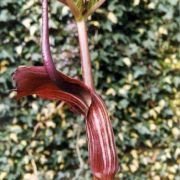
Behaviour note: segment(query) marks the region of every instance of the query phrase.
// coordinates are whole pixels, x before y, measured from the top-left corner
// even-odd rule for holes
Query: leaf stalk
[[[78,34],[80,50],[81,57],[81,61],[82,73],[84,82],[87,86],[93,90],[94,90],[94,86],[92,74],[91,62],[89,50],[88,41],[87,29],[86,24],[84,19],[82,20],[77,22]]]

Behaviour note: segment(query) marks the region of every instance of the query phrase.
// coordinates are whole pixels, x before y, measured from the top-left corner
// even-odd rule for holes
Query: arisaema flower
[[[13,77],[16,83],[17,89],[17,99],[22,97],[31,95],[35,94],[40,97],[44,99],[55,100],[59,100],[63,101],[69,105],[72,110],[79,113],[83,115],[85,119],[87,135],[88,143],[89,161],[92,172],[95,178],[105,180],[113,180],[116,173],[118,169],[118,161],[114,139],[114,136],[111,124],[106,107],[99,95],[97,94],[92,86],[88,86],[87,83],[67,76],[57,70],[53,62],[51,55],[49,42],[48,21],[48,9],[47,0],[42,0],[42,7],[43,11],[42,16],[42,51],[44,66],[18,67]],[[64,3],[67,4],[71,1],[68,0],[63,0]]]

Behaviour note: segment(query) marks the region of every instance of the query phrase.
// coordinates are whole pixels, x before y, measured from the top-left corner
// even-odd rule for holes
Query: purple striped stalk
[[[81,60],[83,75],[83,82],[69,77],[58,71],[57,71],[52,59],[49,42],[48,17],[48,4],[47,0],[42,0],[42,54],[43,58],[44,66],[34,67],[19,67],[13,76],[16,82],[17,90],[17,99],[21,98],[21,97],[30,95],[35,94],[40,97],[45,99],[56,100],[61,100],[70,106],[72,110],[84,115],[86,121],[86,127],[88,142],[89,162],[94,178],[104,180],[113,180],[116,173],[118,169],[118,160],[114,138],[114,136],[111,124],[106,107],[99,95],[97,95],[94,89],[91,66],[87,37],[87,33],[85,23],[83,19],[77,23],[78,30],[81,55]],[[71,0],[63,1],[65,4]]]

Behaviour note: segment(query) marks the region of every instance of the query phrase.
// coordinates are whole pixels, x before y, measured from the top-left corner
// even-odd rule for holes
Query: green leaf
[[[89,0],[87,6],[85,17],[87,17],[95,12],[97,8],[98,9],[105,1],[106,0]]]
[[[144,124],[140,123],[136,125],[135,128],[138,132],[139,134],[144,135],[149,135],[152,133],[150,131]]]

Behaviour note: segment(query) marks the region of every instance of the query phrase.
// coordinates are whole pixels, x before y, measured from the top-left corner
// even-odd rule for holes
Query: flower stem
[[[57,74],[55,65],[54,65],[50,49],[49,37],[49,33],[48,18],[48,0],[42,0],[42,53],[43,57],[44,65],[48,73],[48,74],[52,81],[56,82],[57,80],[56,74]]]
[[[81,57],[81,62],[83,78],[84,82],[87,86],[93,90],[94,90],[94,87],[92,74],[91,63],[89,50],[88,43],[88,39],[86,25],[85,20],[82,20],[77,22],[78,33],[80,49]]]

